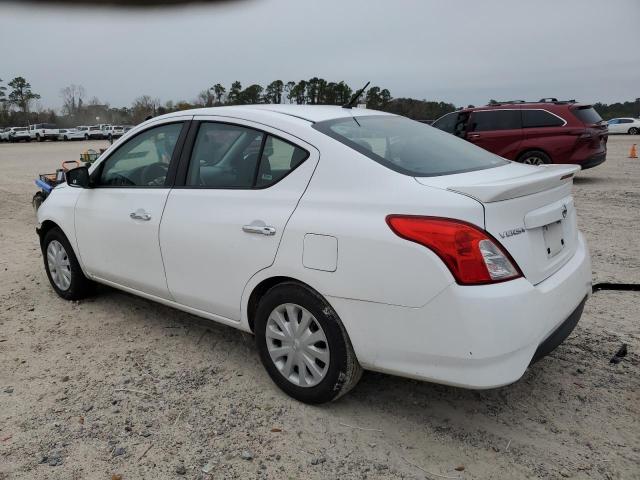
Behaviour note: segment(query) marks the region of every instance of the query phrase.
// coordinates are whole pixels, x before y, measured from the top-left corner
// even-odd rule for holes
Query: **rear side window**
[[[304,161],[308,156],[307,152],[283,140],[269,135],[266,140],[262,154],[256,182],[256,186],[260,188],[269,186],[277,182]]]
[[[520,110],[491,110],[489,111],[477,111],[472,113],[471,118],[469,131],[491,131],[498,130],[521,129],[521,121]]]
[[[202,123],[199,128],[191,159],[187,176],[187,186],[195,186],[215,188],[252,188],[264,136],[262,132],[242,126],[218,123]]]
[[[620,119],[618,123],[622,124],[629,123],[633,123],[633,120],[631,119]]]
[[[266,188],[276,183],[298,166],[308,157],[308,152],[284,140],[244,126],[221,123],[205,122],[199,128],[187,175],[187,186],[211,188]]]
[[[444,175],[491,168],[507,164],[505,160],[464,140],[433,127],[403,117],[390,115],[374,115],[342,118],[315,123],[312,127],[390,169],[406,175],[422,177]]]
[[[566,123],[564,120],[544,110],[532,110],[522,109],[522,124],[523,128],[552,127],[562,126]]]
[[[597,124],[603,121],[601,117],[593,107],[588,106],[572,109],[572,113],[580,120],[584,123],[588,125]]]

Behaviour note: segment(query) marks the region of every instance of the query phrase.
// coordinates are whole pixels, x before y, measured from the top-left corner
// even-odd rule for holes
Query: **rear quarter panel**
[[[482,226],[484,221],[482,205],[469,197],[436,188],[421,186],[414,178],[397,173],[332,140],[319,147],[321,157],[308,188],[286,227],[274,264],[254,277],[245,290],[245,298],[261,280],[273,276],[287,276],[305,282],[325,296],[348,298],[357,300],[412,307],[422,306],[455,281],[448,269],[431,250],[396,236],[385,223],[388,214],[408,214],[457,218]],[[325,235],[337,238],[337,265],[334,272],[305,268],[303,261],[304,238],[308,234]]]

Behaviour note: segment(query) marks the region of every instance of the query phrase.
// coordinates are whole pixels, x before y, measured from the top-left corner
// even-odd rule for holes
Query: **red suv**
[[[462,109],[445,115],[434,122],[432,126],[456,135],[507,159],[529,164],[539,165],[551,163],[578,164],[584,169],[593,167],[604,162],[606,158],[606,145],[608,137],[607,125],[591,105],[581,104],[572,101],[562,101],[552,98],[535,102],[513,101],[496,103],[487,106]]]

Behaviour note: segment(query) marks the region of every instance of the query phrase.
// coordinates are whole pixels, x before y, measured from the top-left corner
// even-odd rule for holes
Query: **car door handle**
[[[151,220],[151,215],[144,211],[145,210],[138,210],[129,214],[130,218],[136,220],[140,220],[147,221]]]
[[[469,134],[469,138],[474,139],[480,138],[482,136],[479,134]]]
[[[262,234],[262,235],[271,236],[276,234],[276,230],[273,226],[257,225],[252,224],[250,225],[244,225],[242,228],[243,231],[247,233]]]

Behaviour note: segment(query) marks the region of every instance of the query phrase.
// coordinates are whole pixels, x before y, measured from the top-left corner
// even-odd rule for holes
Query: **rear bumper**
[[[606,152],[605,152],[598,154],[591,157],[586,160],[580,164],[583,170],[585,169],[592,168],[605,162],[606,158]]]
[[[568,336],[580,317],[584,303],[591,291],[591,265],[586,245],[581,234],[576,253],[562,268],[549,278],[535,286],[523,278],[499,284],[480,286],[462,286],[452,283],[425,305],[419,308],[411,308],[332,297],[328,298],[344,323],[360,362],[364,368],[402,376],[468,388],[492,388],[512,383],[520,378],[532,361],[550,352]]]

